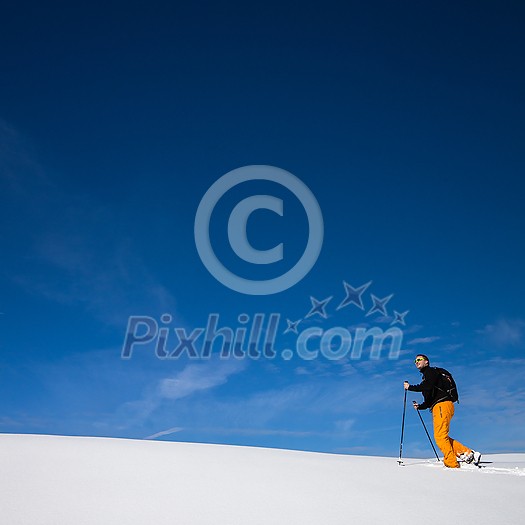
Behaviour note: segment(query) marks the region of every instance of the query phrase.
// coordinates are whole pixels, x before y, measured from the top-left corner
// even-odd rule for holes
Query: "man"
[[[411,385],[405,381],[404,386],[405,390],[418,392],[422,392],[425,401],[420,404],[414,402],[414,409],[419,410],[430,409],[433,417],[434,436],[436,443],[444,455],[444,463],[447,468],[459,468],[458,457],[468,463],[479,464],[481,454],[465,446],[458,441],[449,437],[449,432],[451,420],[454,414],[454,406],[452,396],[444,389],[440,389],[442,375],[436,368],[430,367],[429,358],[423,354],[418,354],[415,359],[415,364],[423,376],[422,382],[417,385]]]

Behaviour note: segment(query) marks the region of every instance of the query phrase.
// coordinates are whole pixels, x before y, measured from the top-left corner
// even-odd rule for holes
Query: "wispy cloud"
[[[130,426],[143,423],[158,409],[165,403],[171,403],[188,398],[198,393],[204,393],[228,382],[230,376],[242,372],[247,367],[247,361],[235,359],[222,360],[217,357],[202,363],[186,365],[184,369],[173,376],[155,379],[153,384],[145,388],[140,399],[125,403],[120,410],[130,414]]]
[[[410,345],[423,344],[429,344],[437,341],[441,338],[438,336],[428,336],[430,337],[426,337],[416,338],[411,340],[406,343]]]
[[[355,423],[355,419],[351,418],[353,419],[348,419],[340,420],[335,422],[335,426],[338,431],[343,434],[346,434],[350,432],[350,430],[354,427]]]
[[[354,422],[372,407],[382,403],[389,394],[376,389],[363,397],[362,393],[367,384],[365,377],[356,377],[353,382],[342,378],[310,377],[298,384],[291,384],[278,388],[254,389],[246,390],[246,396],[238,395],[232,396],[215,392],[211,395],[201,395],[217,387],[240,371],[235,368],[214,371],[209,367],[190,366],[173,378],[181,381],[177,383],[163,381],[159,384],[175,388],[162,394],[174,397],[161,397],[157,387],[155,396],[140,401],[149,405],[149,412],[140,414],[141,419],[130,417],[130,426],[155,425],[159,427],[184,429],[185,435],[215,435],[224,434],[242,436],[278,436],[304,438],[311,436],[347,436],[354,431]],[[320,418],[326,423],[320,432],[317,424]],[[250,379],[242,377],[244,384]],[[136,405],[135,409],[142,408]]]
[[[176,427],[162,431],[143,439],[154,439],[188,430],[201,434],[207,434],[227,436],[269,437],[306,438],[314,436],[319,437],[347,436],[353,424],[353,420],[345,420],[347,421],[336,422],[335,430],[329,429],[320,431],[304,430],[295,430],[276,428],[265,428],[223,427],[194,427],[190,429]]]
[[[403,328],[403,333],[406,335],[414,334],[421,331],[424,327],[421,325],[414,324]]]
[[[50,182],[45,175],[40,165],[35,159],[35,155],[30,144],[14,127],[10,125],[4,120],[0,118],[0,183],[4,186],[3,191],[7,188],[14,194],[19,197],[28,198],[35,195],[33,191],[29,191],[27,181],[30,180],[33,184],[37,184],[39,190],[43,187],[49,186]]]
[[[175,427],[165,430],[161,431],[149,436],[144,438],[146,440],[153,440],[157,438],[178,433],[184,430],[183,428],[179,427]]]
[[[443,346],[443,350],[446,351],[453,351],[463,347],[464,345],[464,343],[451,343]]]
[[[522,379],[525,374],[525,359],[521,358],[493,358],[479,363],[475,362],[463,367],[456,366],[453,371],[458,386],[462,405],[468,407],[468,417],[477,418],[482,417],[483,422],[487,425],[497,424],[509,431],[509,422],[520,422],[519,427],[524,431],[523,417],[525,413],[525,390]]]
[[[153,277],[134,250],[131,242],[125,238],[115,238],[103,228],[103,223],[90,218],[91,211],[81,213],[76,209],[74,222],[80,231],[64,231],[42,234],[35,244],[35,253],[45,270],[18,277],[18,282],[27,288],[37,291],[51,300],[67,304],[75,304],[83,307],[105,323],[121,326],[129,315],[152,314],[159,315],[165,312],[175,313],[175,300],[167,289]],[[89,223],[89,230],[84,226]]]
[[[314,435],[325,435],[325,432],[320,432],[296,430],[269,428],[253,428],[231,427],[203,427],[205,428],[193,429],[201,432],[226,435],[255,436],[269,436],[292,437],[306,437]]]
[[[243,370],[246,366],[244,361],[230,359],[221,361],[217,360],[204,364],[193,364],[189,365],[182,371],[174,377],[161,380],[158,386],[158,391],[160,398],[175,400],[190,396],[197,392],[208,390],[220,385],[225,384],[230,376]]]
[[[6,272],[10,279],[30,294],[40,294],[52,301],[82,308],[104,323],[121,326],[131,314],[154,314],[168,312],[175,314],[175,301],[165,286],[149,271],[133,241],[133,232],[128,231],[126,222],[111,210],[94,202],[88,195],[74,194],[55,183],[40,164],[28,141],[0,118],[0,193],[9,205],[0,207],[0,220],[15,224],[17,228],[5,229],[1,233]],[[9,261],[18,261],[18,265],[9,267]]]
[[[513,346],[514,347],[520,346],[525,340],[525,321],[518,319],[506,320],[508,319],[500,319],[494,323],[486,325],[483,329],[478,332],[491,344],[497,347]]]

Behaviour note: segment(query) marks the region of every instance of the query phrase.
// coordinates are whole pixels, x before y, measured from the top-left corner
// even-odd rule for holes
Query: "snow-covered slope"
[[[405,466],[399,467],[396,458],[350,456],[243,447],[113,439],[20,435],[0,435],[0,521],[1,525],[164,524],[216,524],[220,525],[279,524],[402,524],[420,522],[427,524],[509,524],[522,522],[525,511],[525,454],[484,456],[485,468],[444,469],[434,460],[405,460]]]

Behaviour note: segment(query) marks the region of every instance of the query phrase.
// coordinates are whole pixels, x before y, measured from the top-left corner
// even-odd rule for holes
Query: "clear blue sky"
[[[412,357],[420,351],[455,374],[461,394],[452,434],[479,450],[525,452],[525,334],[524,285],[525,63],[524,8],[521,2],[485,3],[374,2],[296,3],[175,5],[171,2],[88,4],[21,2],[4,7],[0,24],[0,242],[0,432],[92,435],[228,443],[354,453],[397,455],[403,398],[402,380],[419,381]],[[235,168],[256,164],[280,167],[301,179],[316,196],[324,217],[324,244],[316,265],[300,283],[276,295],[250,296],[231,291],[212,277],[199,259],[193,236],[195,214],[202,196],[217,179]],[[390,326],[391,319],[366,313],[372,307],[371,293],[380,298],[393,294],[387,313],[408,311],[400,359],[371,360],[365,351],[359,360],[254,359],[158,360],[152,345],[136,348],[130,360],[120,359],[129,315],[172,316],[170,327],[191,330],[205,326],[209,313],[219,313],[222,326],[239,327],[238,314],[280,313],[279,350],[289,343],[285,320],[304,318],[311,307],[310,296],[320,300],[333,296],[324,319],[314,314],[300,327]],[[287,258],[277,270],[293,265],[307,238],[307,224],[296,201],[278,186],[262,182],[232,190],[216,210],[213,243],[228,263],[238,265],[224,248],[227,210],[252,192],[280,194],[286,205],[283,219],[264,211],[250,219],[248,234],[253,245],[263,250],[283,241]],[[406,453],[432,454],[415,413],[408,413]],[[337,311],[344,296],[343,280],[355,287],[373,281],[363,296],[365,311],[352,304]],[[247,277],[272,276],[272,269],[240,267]]]

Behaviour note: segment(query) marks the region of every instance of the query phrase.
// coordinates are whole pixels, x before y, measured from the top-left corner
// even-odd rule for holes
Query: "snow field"
[[[285,524],[402,524],[425,517],[425,524],[443,524],[443,513],[452,513],[453,523],[461,525],[506,524],[521,522],[525,513],[525,454],[483,456],[483,460],[490,461],[483,470],[470,466],[457,470],[445,469],[434,460],[404,459],[405,466],[399,466],[396,458],[338,455],[232,446],[116,439],[25,435],[0,435],[0,523],[8,525],[135,524],[214,524],[218,525]]]

